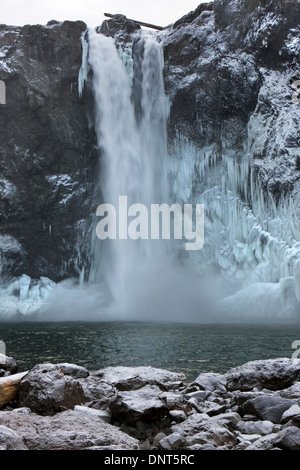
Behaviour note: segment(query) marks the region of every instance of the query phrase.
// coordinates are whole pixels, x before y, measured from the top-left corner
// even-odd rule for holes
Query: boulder
[[[72,408],[77,404],[82,404],[84,400],[84,392],[79,382],[71,376],[66,376],[58,366],[53,364],[39,364],[32,368],[20,382],[19,391],[19,402],[20,406],[24,406],[29,408],[37,414],[46,415],[52,415],[57,412]]]
[[[186,392],[185,390],[184,395],[184,397],[188,400],[192,399],[196,399],[198,401],[203,401],[206,399],[207,395],[207,393],[206,392],[201,390],[202,391]]]
[[[201,390],[213,392],[215,391],[223,393],[226,393],[227,389],[226,390],[227,381],[225,376],[218,373],[202,373],[190,384],[186,391],[188,393],[190,391]]]
[[[110,403],[109,408],[113,417],[116,421],[124,423],[128,425],[134,425],[137,421],[148,422],[152,422],[160,419],[166,415],[168,411],[168,409],[165,403],[161,398],[161,391],[159,387],[155,385],[147,385],[137,390],[119,392],[114,400]]]
[[[68,410],[63,413],[58,413],[53,416],[41,416],[34,413],[27,414],[11,412],[0,412],[0,425],[7,427],[14,433],[18,434],[26,443],[26,447],[30,450],[83,450],[96,448],[100,446],[104,449],[110,449],[111,445],[115,449],[138,450],[139,444],[137,440],[125,434],[115,427],[105,422],[97,416],[85,413]]]
[[[300,382],[297,382],[295,383],[289,387],[283,390],[276,392],[278,395],[284,398],[295,399],[300,399]]]
[[[98,32],[107,36],[113,37],[117,34],[123,33],[124,34],[129,35],[134,32],[140,29],[140,25],[133,20],[128,19],[125,15],[119,14],[115,14],[112,18],[103,22],[101,26],[97,28],[97,32]]]
[[[185,440],[180,434],[176,433],[172,433],[159,441],[158,446],[160,449],[165,450],[176,450],[181,448],[184,446]]]
[[[253,399],[259,396],[264,396],[264,392],[255,392],[249,391],[245,392],[243,391],[235,390],[232,394],[232,404],[239,406],[240,406],[248,400]],[[269,394],[272,394],[272,392],[269,392]]]
[[[192,407],[188,400],[180,393],[170,392],[165,392],[161,393],[160,398],[165,404],[169,411],[170,410],[181,410],[186,413],[187,413],[192,410]]]
[[[286,399],[279,397],[264,395],[266,396],[259,396],[253,399],[246,401],[241,407],[241,412],[253,414],[262,420],[268,420],[274,423],[280,423],[282,418],[283,413],[296,403],[292,400]]]
[[[171,410],[169,413],[170,419],[175,422],[178,423],[184,421],[186,419],[186,415],[184,411],[180,410]]]
[[[58,364],[59,369],[61,370],[64,375],[73,377],[74,378],[85,378],[89,376],[89,373],[87,369],[81,366],[75,364],[65,363],[61,363],[63,364]]]
[[[160,432],[156,434],[153,439],[153,446],[157,446],[161,440],[167,437],[165,433],[161,432]]]
[[[275,448],[275,442],[277,438],[277,433],[274,433],[267,435],[257,439],[252,443],[245,447],[245,450],[253,450],[251,451],[260,450],[271,450]]]
[[[162,369],[150,367],[124,367],[120,366],[118,367],[108,367],[95,372],[95,376],[99,377],[104,381],[113,384],[118,390],[123,391],[136,390],[145,386],[146,385],[157,385],[162,387],[162,389],[168,389],[169,385],[169,381],[171,383],[170,388],[172,388],[172,382],[181,381],[185,379],[184,374],[175,373]]]
[[[232,369],[224,374],[227,381],[228,390],[252,391],[256,386],[259,390],[265,388],[271,390],[281,390],[291,386],[297,381],[300,380],[300,361],[298,360],[286,358],[251,361],[241,366]]]
[[[172,431],[185,438],[186,442],[186,446],[190,447],[196,444],[211,444],[217,447],[221,447],[225,446],[228,448],[232,448],[237,442],[236,436],[230,429],[232,426],[232,419],[234,423],[238,419],[240,419],[237,414],[233,416],[228,416],[228,422],[226,419],[224,413],[220,418],[217,416],[211,417],[204,413],[195,413],[190,416],[184,421],[182,423],[176,424],[171,427]]]
[[[16,431],[12,430],[5,426],[1,425],[0,426],[0,450],[27,450],[27,448],[24,443],[22,438]]]
[[[96,374],[90,372],[90,375],[83,379],[78,379],[79,383],[80,383],[84,393],[84,401],[94,408],[101,408],[109,406],[109,404],[116,395],[117,391],[115,387],[110,383],[103,380]]]
[[[0,369],[1,369],[6,373],[5,375],[15,374],[16,373],[18,368],[15,359],[12,357],[10,357],[0,353]]]
[[[274,442],[275,445],[282,449],[287,450],[300,450],[300,429],[297,427],[293,426],[289,426],[278,433],[277,439]]]
[[[283,413],[281,419],[281,423],[285,423],[289,421],[290,420],[296,420],[300,421],[300,408],[298,404],[296,403],[295,403]]]
[[[260,421],[246,421],[246,422],[241,420],[236,424],[235,429],[239,431],[243,434],[252,434],[257,435],[257,434],[261,436],[267,435],[272,433],[274,429],[274,425],[275,424],[270,421],[266,420]]]

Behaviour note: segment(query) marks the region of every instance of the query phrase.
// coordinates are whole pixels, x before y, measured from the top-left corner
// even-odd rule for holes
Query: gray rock
[[[300,450],[300,429],[297,427],[293,426],[289,426],[278,433],[277,439],[274,442],[275,445],[282,449],[289,450]]]
[[[186,419],[186,415],[184,411],[180,410],[172,410],[169,412],[170,418],[171,420],[177,423],[184,421]]]
[[[167,414],[168,410],[167,406],[161,398],[161,391],[159,387],[155,385],[147,385],[142,388],[135,390],[123,392],[119,392],[115,399],[110,403],[109,408],[113,417],[116,421],[128,424],[133,426],[138,420],[149,422],[155,421],[160,419]]]
[[[167,389],[167,385],[170,381],[172,388],[173,386],[172,382],[176,381],[180,382],[185,379],[184,374],[180,374],[161,369],[150,367],[124,367],[120,366],[118,367],[108,367],[95,372],[96,375],[106,382],[113,384],[118,390],[123,391],[136,390],[145,386],[146,385],[161,385],[163,389]]]
[[[91,373],[89,376],[83,379],[78,379],[84,393],[84,399],[85,403],[89,402],[91,407],[92,406],[96,408],[107,407],[113,398],[115,398],[117,391],[113,385],[101,379],[97,374]]]
[[[19,391],[19,402],[21,406],[30,408],[34,412],[43,415],[52,415],[56,412],[72,408],[77,404],[82,404],[84,400],[84,392],[79,382],[71,377],[64,375],[58,366],[53,364],[41,364],[33,367],[20,382]]]
[[[283,413],[296,403],[292,400],[286,399],[279,397],[271,396],[265,395],[267,396],[260,396],[253,399],[248,400],[242,405],[241,410],[245,413],[255,414],[259,419],[264,420],[268,420],[274,423],[280,423]]]
[[[246,447],[245,450],[254,450],[252,451],[259,450],[272,450],[275,446],[275,442],[277,438],[277,433],[273,433],[268,435],[255,440],[255,441]]]
[[[225,413],[219,414],[217,417],[218,421],[219,421],[227,425],[229,424],[233,427],[238,423],[240,422],[242,418],[241,417],[237,412],[227,412]]]
[[[232,394],[232,403],[239,406],[241,405],[248,400],[255,398],[259,396],[263,396],[266,395],[262,392],[244,391],[235,390]],[[269,392],[269,394],[272,394],[272,392]]]
[[[158,444],[159,448],[165,450],[175,450],[180,449],[184,446],[185,440],[180,434],[176,433],[173,433],[160,440]]]
[[[108,423],[110,422],[111,418],[111,414],[106,410],[100,410],[80,405],[75,405],[74,410],[76,412],[88,414],[86,415],[96,417]]]
[[[139,444],[137,440],[120,431],[119,429],[105,422],[97,417],[83,413],[68,410],[62,413],[58,413],[53,416],[42,416],[32,413],[26,415],[13,413],[4,411],[0,413],[0,425],[8,427],[11,431],[16,432],[26,443],[26,447],[30,450],[84,450],[99,446],[109,450],[111,445],[116,449],[120,449],[135,450],[139,448]]]
[[[225,414],[221,415],[221,419],[217,416],[211,417],[203,413],[195,413],[187,418],[184,422],[174,425],[171,428],[174,433],[177,433],[185,438],[187,447],[193,446],[195,444],[211,444],[218,447],[226,446],[228,448],[232,448],[237,442],[237,437],[229,428],[231,419],[237,419],[237,417],[228,417],[228,421],[224,418]]]
[[[165,403],[168,410],[181,410],[187,413],[191,411],[192,407],[188,400],[180,393],[170,392],[164,392],[160,394],[160,399]]]
[[[258,421],[252,422],[254,421],[246,421],[246,422],[241,420],[236,424],[235,428],[243,434],[247,434],[245,435],[251,434],[263,436],[265,435],[272,434],[274,429],[274,425],[275,424],[268,420]]]
[[[289,421],[290,420],[295,420],[293,419],[299,420],[300,416],[300,408],[298,404],[294,404],[283,413],[281,419],[281,423],[285,423]]]
[[[241,442],[240,441],[239,446],[240,450],[242,448],[244,449],[262,437],[260,434],[245,434],[239,433],[238,438]],[[236,446],[235,445],[235,450],[237,450]]]
[[[119,14],[115,14],[110,20],[105,20],[102,24],[97,30],[98,32],[106,35],[107,36],[113,37],[117,34],[127,34],[130,40],[129,34],[141,29],[140,25],[134,21],[129,19],[125,15]]]
[[[210,416],[214,416],[219,415],[227,410],[227,405],[225,404],[222,405],[214,403],[208,403],[210,402],[206,403],[205,403],[202,409],[202,412],[204,412],[208,414]]]
[[[208,392],[204,391],[200,390],[202,391],[187,392],[189,393],[184,392],[184,397],[188,400],[192,398],[197,400],[199,401],[203,401],[206,399],[207,393]]]
[[[232,369],[225,374],[227,381],[228,390],[252,391],[254,387],[265,388],[272,390],[279,390],[289,387],[300,379],[300,361],[296,361],[288,358],[278,358],[280,359],[259,360],[249,362],[241,366]]]
[[[59,363],[61,364],[57,364],[60,369],[63,373],[64,375],[71,376],[75,378],[85,378],[89,376],[89,373],[87,369],[81,366],[75,364],[65,363]]]
[[[15,431],[3,425],[0,425],[0,450],[28,450],[24,443],[24,442],[21,436]]]
[[[217,373],[202,373],[193,381],[187,389],[187,394],[190,390],[193,391],[196,387],[200,390],[208,391],[212,392],[217,391],[217,392],[226,393],[226,389],[227,381],[225,376]]]
[[[166,434],[162,432],[160,432],[156,434],[153,439],[153,445],[154,447],[157,446],[160,441],[166,437]]]
[[[282,397],[284,398],[293,399],[300,399],[300,382],[297,382],[295,383],[289,387],[283,390],[278,391],[277,394]]]
[[[1,368],[4,372],[4,374],[2,376],[16,373],[18,369],[17,364],[14,358],[12,357],[10,357],[0,353],[0,370]]]

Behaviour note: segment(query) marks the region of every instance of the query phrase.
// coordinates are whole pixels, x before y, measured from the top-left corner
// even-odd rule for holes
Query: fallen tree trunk
[[[13,374],[9,376],[0,378],[0,407],[7,404],[11,402],[16,398],[19,386],[21,379],[29,372],[23,372],[21,373]]]
[[[161,30],[159,31],[166,29],[163,27],[159,26],[148,23],[143,22],[135,20],[130,19],[128,20],[133,21],[141,26],[142,26],[158,30]],[[114,17],[115,16],[109,13],[104,13],[104,16],[111,18],[112,18]]]

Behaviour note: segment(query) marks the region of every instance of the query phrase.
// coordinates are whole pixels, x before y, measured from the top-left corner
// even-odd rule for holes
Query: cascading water
[[[93,89],[96,108],[95,128],[101,155],[99,185],[104,201],[118,208],[120,196],[126,196],[128,207],[134,204],[143,204],[150,209],[150,204],[168,203],[167,150],[166,125],[168,109],[168,104],[164,91],[162,49],[150,33],[137,38],[138,43],[136,60],[141,64],[139,82],[132,76],[132,58],[129,58],[129,74],[124,64],[122,47],[117,48],[113,39],[89,30],[89,63],[93,71]],[[94,256],[90,279],[93,284],[105,280],[114,302],[124,309],[138,293],[137,286],[142,278],[149,283],[149,272],[153,275],[151,265],[166,256],[166,243],[162,244],[159,240],[131,240],[123,233],[124,239],[100,241],[95,237],[93,249]],[[148,279],[143,278],[147,274]]]
[[[141,236],[136,239],[129,239],[127,233],[118,234],[120,239],[100,240],[94,237],[92,247],[93,260],[90,277],[90,284],[99,285],[110,294],[110,307],[113,312],[122,312],[123,318],[171,320],[181,319],[184,311],[187,319],[201,317],[201,308],[204,304],[204,297],[193,271],[188,270],[178,256],[182,249],[182,239],[173,239],[171,234],[174,228],[172,215],[169,221],[170,237],[164,237],[162,216],[154,221],[151,217],[151,206],[164,204],[169,207],[174,203],[169,187],[169,173],[170,165],[167,144],[167,123],[169,108],[169,103],[164,91],[162,48],[153,34],[143,31],[134,35],[132,44],[116,44],[113,39],[89,30],[89,65],[93,72],[92,83],[96,110],[95,123],[96,134],[101,155],[100,164],[99,186],[104,202],[113,205],[118,211],[119,197],[127,197],[126,213],[130,216],[128,208],[134,208],[136,204],[141,204],[148,208],[148,236]],[[124,212],[119,214],[119,226],[121,226]],[[160,235],[152,238],[149,234],[155,233]]]

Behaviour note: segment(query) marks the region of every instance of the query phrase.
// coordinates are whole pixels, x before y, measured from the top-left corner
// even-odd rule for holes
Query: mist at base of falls
[[[111,299],[106,283],[91,285],[87,283],[81,286],[76,285],[72,280],[65,281],[57,285],[52,291],[45,304],[34,317],[39,320],[48,321],[125,321],[168,322],[201,323],[226,321],[218,311],[217,304],[224,294],[225,285],[223,280],[215,276],[199,277],[191,267],[186,267],[180,262],[170,261],[170,259],[154,259],[145,266],[136,266],[133,273],[127,273],[126,284],[127,296],[125,302],[117,302]]]

